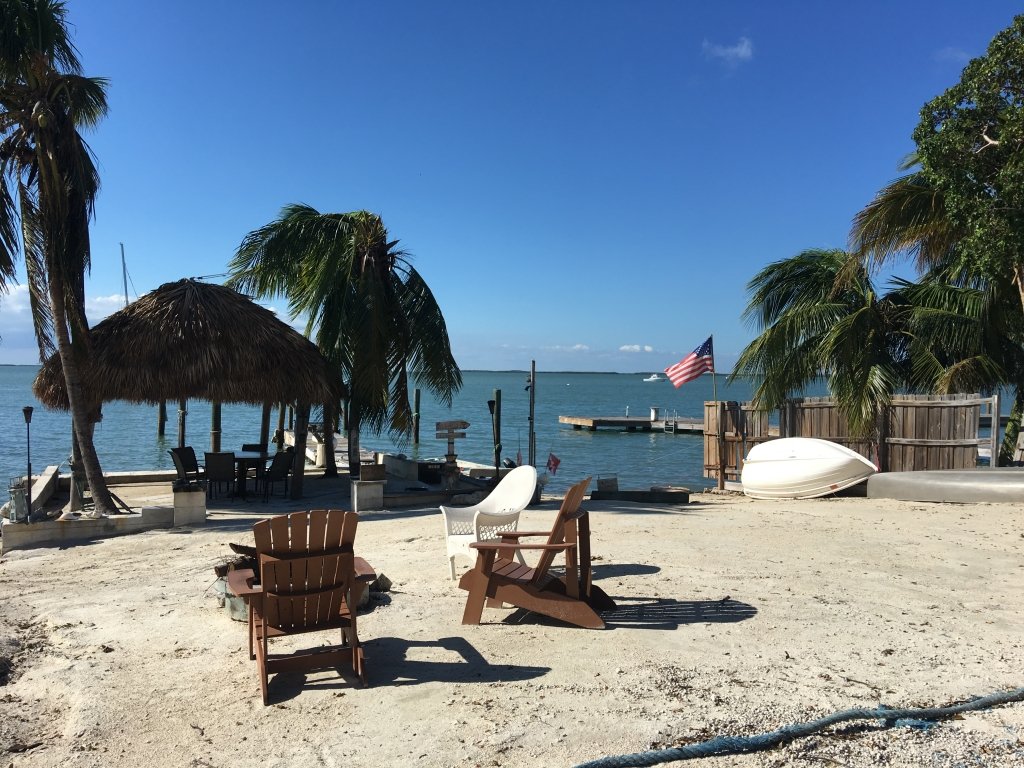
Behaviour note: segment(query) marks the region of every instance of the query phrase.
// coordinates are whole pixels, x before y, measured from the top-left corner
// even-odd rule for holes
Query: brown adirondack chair
[[[598,587],[593,585],[590,562],[589,515],[580,505],[590,481],[589,477],[569,488],[550,532],[502,531],[500,541],[476,542],[470,546],[478,551],[476,565],[461,577],[459,587],[469,591],[462,624],[479,624],[485,603],[491,608],[505,603],[586,628],[604,628],[605,624],[596,611],[613,610],[616,604]],[[531,569],[513,558],[514,553],[524,550],[535,550],[541,552],[537,565]],[[563,577],[550,573],[555,558],[560,552],[565,554],[565,571]],[[546,544],[522,544],[524,537],[548,536]]]
[[[256,586],[253,571],[234,571],[229,574],[229,585],[233,592],[245,598],[249,606],[249,632],[250,658],[257,661],[264,705],[268,703],[269,675],[279,672],[332,668],[348,662],[365,687],[366,681],[363,654],[357,634],[356,606],[367,580],[373,578],[372,569],[362,560],[354,557],[353,546],[358,519],[357,513],[337,510],[315,510],[281,515],[258,522],[253,527],[261,581]],[[341,644],[283,654],[270,654],[269,638],[340,628]],[[362,570],[357,572],[357,560]]]

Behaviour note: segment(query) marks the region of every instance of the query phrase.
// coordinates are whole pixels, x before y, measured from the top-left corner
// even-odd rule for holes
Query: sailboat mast
[[[120,242],[122,266],[122,271],[124,291],[125,306],[127,307],[129,303],[127,283],[127,274],[123,243]]]

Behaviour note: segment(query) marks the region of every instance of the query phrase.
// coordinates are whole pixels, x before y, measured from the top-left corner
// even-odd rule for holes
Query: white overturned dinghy
[[[876,472],[876,467],[867,459],[856,452],[836,443],[814,438],[781,438],[756,445],[749,452],[741,471],[741,482],[745,496],[762,499],[799,499],[820,497],[843,490],[863,481]]]

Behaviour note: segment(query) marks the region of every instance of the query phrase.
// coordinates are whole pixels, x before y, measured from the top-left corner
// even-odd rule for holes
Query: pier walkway
[[[672,416],[653,418],[642,416],[637,417],[625,416],[559,416],[559,423],[571,425],[576,430],[586,429],[590,431],[595,431],[600,428],[607,428],[629,432],[642,431],[646,432],[661,431],[668,433],[703,434],[704,426],[703,419]]]

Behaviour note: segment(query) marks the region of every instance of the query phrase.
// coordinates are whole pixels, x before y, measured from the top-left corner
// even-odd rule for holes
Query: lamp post
[[[33,410],[33,406],[24,406],[23,411],[24,418],[26,425],[27,474],[26,481],[26,514],[25,523],[30,523],[32,502],[32,472],[30,442],[30,426]]]

